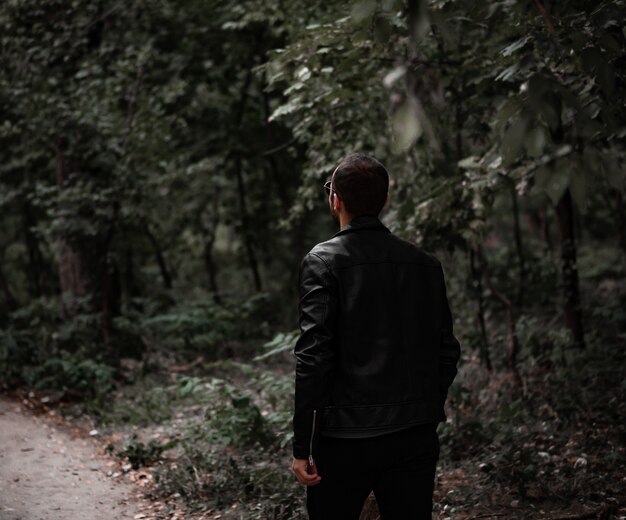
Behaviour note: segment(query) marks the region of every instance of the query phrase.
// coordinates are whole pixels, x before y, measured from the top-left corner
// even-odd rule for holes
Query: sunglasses
[[[330,180],[326,182],[323,187],[326,194],[328,196],[333,192],[335,193],[337,197],[341,198],[338,192],[333,187],[332,189],[331,181]]]

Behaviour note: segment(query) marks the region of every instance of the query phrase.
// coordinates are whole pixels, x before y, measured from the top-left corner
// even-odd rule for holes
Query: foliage
[[[161,467],[159,489],[164,495],[178,493],[200,507],[230,508],[234,502],[246,518],[295,518],[302,514],[302,497],[283,468],[291,436],[292,365],[287,356],[297,336],[297,264],[311,246],[336,232],[325,212],[322,185],[342,156],[355,150],[373,154],[391,171],[391,202],[382,219],[395,233],[437,254],[443,261],[456,331],[463,345],[462,376],[450,391],[449,421],[441,426],[444,466],[480,467],[475,496],[486,486],[519,498],[592,496],[617,470],[619,424],[623,424],[624,252],[626,34],[623,29],[625,0],[536,2],[431,0],[280,1],[276,0],[122,3],[112,0],[14,0],[0,4],[0,102],[4,108],[0,129],[0,343],[0,376],[5,387],[27,386],[87,400],[84,407],[103,423],[148,428],[156,423],[180,428],[179,462]],[[159,457],[164,444],[144,444],[134,439],[125,453],[139,465]],[[580,349],[571,320],[575,310],[587,349]],[[452,494],[441,503],[462,510],[462,496]],[[611,441],[605,458],[598,448],[603,435]]]
[[[566,505],[575,499],[592,503],[600,492],[609,496],[616,491],[614,484],[626,467],[616,461],[623,449],[621,441],[626,410],[623,405],[625,352],[611,332],[607,331],[585,350],[572,351],[566,338],[567,329],[554,329],[552,324],[527,317],[520,331],[523,350],[519,366],[523,380],[523,395],[517,387],[510,373],[490,373],[473,361],[466,364],[450,392],[449,419],[440,429],[443,463],[479,468],[474,492],[469,489],[461,491],[470,495],[496,488],[504,499],[540,504],[556,499]],[[464,507],[455,501],[457,511]],[[467,496],[467,504],[475,497]]]
[[[158,425],[167,432],[168,442],[152,439],[149,443],[139,442],[136,429],[119,454],[137,465],[146,465],[159,459],[164,451],[177,444],[177,453],[174,458],[152,468],[157,482],[156,493],[169,497],[178,493],[193,508],[226,509],[237,503],[237,512],[247,518],[303,518],[301,493],[284,467],[284,461],[289,459],[291,434],[291,411],[290,396],[293,391],[292,377],[281,372],[274,374],[263,365],[232,364],[232,374],[228,379],[206,376],[179,376],[174,384],[161,385],[152,380],[139,380],[133,385],[125,388],[99,417],[101,424],[121,428],[126,421],[141,426],[143,431],[149,432],[151,427]],[[235,384],[243,375],[248,379],[245,389]],[[221,367],[222,375],[229,369]]]
[[[127,445],[125,449],[117,453],[117,456],[127,458],[133,469],[137,469],[151,464],[161,459],[163,452],[174,447],[178,444],[178,440],[174,440],[162,445],[154,441],[150,441],[147,445],[141,442],[137,442]],[[134,440],[136,441],[136,436]]]
[[[68,393],[68,397],[92,398],[107,393],[113,386],[114,369],[110,360],[100,352],[99,343],[93,333],[93,325],[100,317],[92,314],[77,314],[72,320],[60,321],[59,309],[57,300],[40,299],[34,301],[31,305],[19,309],[10,314],[8,326],[0,332],[0,371],[6,384],[25,384],[35,389],[61,390]]]
[[[53,358],[45,361],[30,372],[27,377],[26,382],[29,386],[39,389],[55,389],[60,388],[64,390],[68,389],[78,392],[80,397],[88,398],[108,393],[113,386],[113,370],[111,366],[88,359],[82,359],[63,354],[58,358]]]
[[[152,316],[139,316],[139,321],[136,325],[137,329],[150,337],[152,341],[157,342],[160,348],[166,345],[170,349],[185,353],[202,353],[209,359],[217,359],[234,354],[233,348],[239,342],[261,338],[268,334],[268,321],[272,318],[266,311],[268,301],[266,294],[260,293],[246,300],[229,304],[216,304],[212,299],[183,303]]]
[[[2,104],[8,108],[0,136],[3,166],[0,172],[3,212],[13,225],[0,235],[0,248],[5,254],[1,272],[21,273],[8,283],[18,303],[43,292],[49,294],[61,289],[69,301],[88,294],[91,309],[107,308],[112,316],[119,315],[123,305],[133,306],[134,297],[162,298],[183,297],[201,288],[215,296],[256,293],[248,266],[275,288],[273,277],[283,280],[284,266],[290,261],[276,245],[291,243],[293,237],[274,235],[275,224],[288,201],[297,177],[286,173],[299,170],[291,149],[263,153],[283,144],[290,136],[275,123],[269,127],[262,114],[273,101],[250,73],[273,40],[261,21],[246,27],[230,24],[230,17],[240,9],[224,3],[190,4],[180,10],[176,2],[162,0],[145,9],[118,6],[116,2],[89,3],[60,0],[46,4],[24,0],[2,4],[0,22],[7,43],[3,55]],[[62,271],[73,265],[77,279],[56,278],[56,263]],[[269,186],[275,186],[280,199],[262,197]],[[225,47],[213,44],[224,40]]]
[[[291,351],[293,351],[294,345],[298,335],[299,335],[299,330],[286,333],[279,333],[270,341],[264,344],[266,351],[255,358],[255,361],[259,361],[280,354]]]

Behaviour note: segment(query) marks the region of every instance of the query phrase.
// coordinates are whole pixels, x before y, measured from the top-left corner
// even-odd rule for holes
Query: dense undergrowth
[[[7,385],[38,388],[76,405],[65,408],[67,414],[90,414],[103,430],[123,434],[109,449],[136,468],[147,467],[153,474],[152,496],[182,501],[189,512],[212,512],[226,518],[291,519],[304,518],[304,492],[289,473],[294,359],[290,353],[296,333],[271,333],[267,294],[242,302],[225,306],[206,301],[139,311],[116,322],[115,349],[99,351],[91,316],[82,316],[69,323],[58,320],[54,301],[39,301],[12,314],[10,324],[2,332],[0,363]],[[586,300],[587,348],[572,348],[569,333],[550,309],[557,297],[545,297],[546,288],[558,282],[551,279],[551,266],[536,264],[529,272],[525,304],[516,319],[519,348],[514,371],[508,365],[507,335],[501,308],[489,304],[487,314],[492,370],[487,369],[479,349],[473,303],[466,300],[467,281],[461,270],[449,270],[448,283],[457,332],[464,346],[459,375],[450,390],[447,421],[439,426],[442,448],[435,509],[441,518],[460,518],[493,512],[512,518],[550,518],[550,511],[574,511],[578,508],[608,507],[609,514],[623,507],[626,472],[626,374],[624,273],[616,250],[581,250],[582,283]],[[506,266],[510,259],[496,251],[490,260],[503,287],[507,284]],[[460,265],[458,257],[446,260]]]

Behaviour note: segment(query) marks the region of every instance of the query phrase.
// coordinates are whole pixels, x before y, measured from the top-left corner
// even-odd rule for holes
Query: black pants
[[[315,462],[322,482],[307,488],[307,508],[310,520],[358,520],[365,501],[372,490],[375,494],[382,520],[431,520],[435,469],[439,454],[439,444],[435,425],[423,425],[376,437],[360,439],[342,439],[322,436],[319,441]]]

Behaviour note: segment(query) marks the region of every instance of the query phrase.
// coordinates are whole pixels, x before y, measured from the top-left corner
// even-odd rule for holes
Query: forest
[[[336,232],[323,188],[341,157],[356,151],[373,155],[385,165],[391,177],[390,202],[380,219],[393,233],[435,255],[442,262],[462,359],[446,405],[448,420],[438,426],[441,448],[434,499],[435,519],[626,518],[626,4],[625,0],[351,0],[130,0],[5,0],[0,5],[0,393],[42,412],[54,410],[70,423],[89,420],[110,437],[107,449],[131,473],[149,481],[145,497],[167,504],[158,517],[185,510],[184,518],[305,519],[304,492],[290,473],[294,379],[293,345],[298,335],[298,266],[306,252]],[[373,504],[363,517],[378,518]]]

